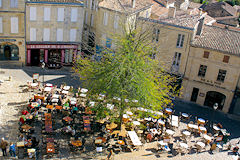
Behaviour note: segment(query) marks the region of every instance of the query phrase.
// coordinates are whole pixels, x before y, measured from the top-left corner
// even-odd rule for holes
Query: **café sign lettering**
[[[77,49],[77,45],[27,45],[27,49]]]

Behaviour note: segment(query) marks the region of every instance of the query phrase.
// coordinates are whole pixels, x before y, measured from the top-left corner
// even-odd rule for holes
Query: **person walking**
[[[8,144],[7,140],[6,142],[4,138],[2,138],[2,140],[0,144],[1,150],[2,148],[3,156],[7,156],[7,152],[6,151]]]
[[[16,157],[16,147],[14,143],[12,141],[10,144],[9,150],[10,156],[15,157]]]

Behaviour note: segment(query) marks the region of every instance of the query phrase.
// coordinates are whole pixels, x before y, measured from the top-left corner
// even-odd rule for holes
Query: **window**
[[[36,28],[30,28],[30,41],[36,41]]]
[[[119,16],[117,15],[115,15],[114,22],[114,28],[117,29],[118,27],[119,20]]]
[[[88,21],[88,12],[86,10],[85,15],[85,20],[84,21],[86,25]]]
[[[180,65],[181,53],[175,52],[175,54],[173,60],[173,65],[179,66]]]
[[[183,47],[184,39],[185,35],[179,34],[178,35],[177,43],[176,47],[181,48]]]
[[[78,9],[76,8],[72,8],[71,11],[71,22],[77,22],[78,13]]]
[[[108,23],[108,13],[106,12],[104,12],[103,23],[106,27]]]
[[[224,80],[226,76],[226,70],[219,69],[218,78],[217,76],[217,81],[225,82],[224,81]]]
[[[44,28],[43,35],[43,41],[50,41],[50,29],[48,28]]]
[[[230,58],[230,56],[224,55],[223,62],[228,63]]]
[[[200,65],[200,66],[198,74],[199,77],[205,77],[206,71],[207,70],[207,66],[205,65]]]
[[[63,41],[63,29],[58,28],[57,31],[57,41]]]
[[[18,0],[11,0],[10,3],[10,8],[18,8]]]
[[[57,21],[62,22],[64,21],[64,8],[58,8],[58,16]]]
[[[90,26],[93,26],[94,22],[94,15],[92,13],[91,16]]]
[[[92,10],[95,9],[95,2],[96,1],[92,0],[91,8]]]
[[[2,17],[0,17],[0,33],[3,33],[3,28]]]
[[[89,6],[90,5],[89,7],[91,10],[92,6],[92,0],[90,0]],[[88,1],[89,0],[87,0],[87,1]]]
[[[36,16],[37,18],[36,13],[36,7],[30,7],[30,21],[36,21]]]
[[[51,9],[50,8],[46,8],[45,6],[44,11],[44,21],[50,21],[51,13]]]
[[[204,58],[209,58],[209,56],[210,52],[206,51],[204,51],[203,59]]]
[[[18,17],[11,17],[11,33],[18,33]]]
[[[0,0],[0,7],[2,7],[2,0]]]
[[[70,32],[70,39],[71,43],[72,41],[76,41],[76,37],[77,31],[76,29],[71,29]]]
[[[160,30],[155,28],[153,30],[153,42],[158,42],[159,40],[159,38]]]

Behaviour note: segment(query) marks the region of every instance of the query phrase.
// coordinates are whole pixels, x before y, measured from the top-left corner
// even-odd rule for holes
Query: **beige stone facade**
[[[63,2],[57,1],[37,1],[30,1],[26,3],[26,32],[27,54],[27,65],[38,65],[42,61],[50,65],[55,63],[58,65],[65,65],[71,64],[74,60],[75,57],[81,53],[82,34],[84,17],[84,7],[83,3],[78,2],[64,1]]]
[[[237,56],[226,54],[222,52],[210,50],[202,48],[190,47],[189,58],[188,60],[186,73],[183,82],[183,98],[188,101],[194,101],[199,104],[208,106],[212,107],[214,103],[219,103],[219,109],[224,112],[228,112],[231,104],[238,81],[240,73],[239,69],[240,65],[240,58]],[[218,79],[219,70],[226,70],[226,75],[223,81],[219,80]],[[207,66],[205,76],[199,75],[199,70],[201,65]],[[229,63],[223,62],[224,56],[229,56]],[[217,95],[220,93],[226,97],[220,100]],[[209,54],[209,58],[204,58],[204,52]],[[194,87],[196,92],[196,97],[194,97]],[[214,101],[214,95],[209,94],[212,93],[216,93]],[[206,98],[210,96],[210,99]],[[206,102],[210,100],[212,102]]]
[[[2,2],[0,8],[0,59],[1,63],[11,63],[19,65],[25,64],[25,59],[26,61],[25,54],[25,18],[24,20],[25,14],[25,0],[12,1],[2,0]]]

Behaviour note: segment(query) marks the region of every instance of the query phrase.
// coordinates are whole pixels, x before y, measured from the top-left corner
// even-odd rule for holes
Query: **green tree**
[[[122,36],[116,35],[115,34],[113,42],[115,43],[116,49],[104,48],[102,52],[97,55],[101,57],[101,59],[97,61],[89,57],[78,59],[75,65],[75,70],[79,75],[84,87],[88,88],[90,96],[95,96],[95,100],[99,93],[106,95],[105,100],[105,104],[112,101],[114,97],[119,97],[120,101],[115,103],[115,109],[111,110],[107,109],[101,104],[96,107],[97,115],[100,118],[104,118],[105,114],[110,115],[112,119],[117,118],[120,122],[126,110],[133,110],[137,107],[141,107],[155,111],[159,111],[164,106],[171,104],[171,98],[175,89],[172,84],[176,79],[166,72],[156,59],[154,59],[150,56],[156,52],[153,48],[151,41],[152,41],[152,34],[149,33],[149,29],[144,31],[135,29],[128,29]],[[131,102],[138,99],[138,103]],[[125,99],[130,100],[127,103]],[[151,112],[146,114],[152,114]],[[146,113],[144,113],[145,117]]]

